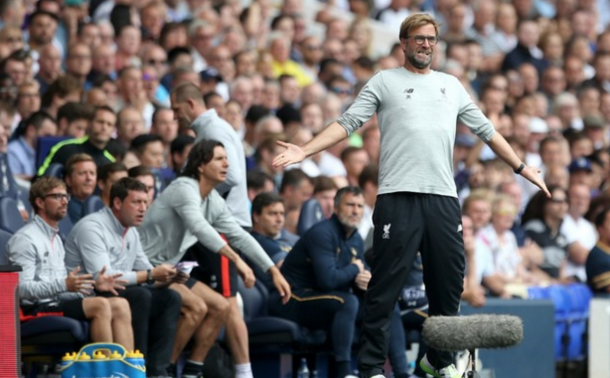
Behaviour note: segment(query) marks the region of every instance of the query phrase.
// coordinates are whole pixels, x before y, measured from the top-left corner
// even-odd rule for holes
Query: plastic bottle
[[[76,353],[74,352],[70,353],[66,353],[62,358],[61,365],[62,368],[67,366],[73,362],[76,358]]]
[[[128,352],[126,355],[126,361],[132,364],[133,365],[143,367],[145,366],[144,356],[143,355],[139,350],[135,350],[135,351]]]
[[[132,365],[142,369],[143,370],[145,369],[145,362],[144,355],[138,350],[126,353],[125,361]],[[134,369],[134,375],[130,376],[133,378],[141,378],[139,377],[145,378],[147,374],[143,371],[138,370],[136,374]]]
[[[301,361],[300,367],[297,373],[297,378],[310,378],[310,373],[308,367],[306,358],[302,358]]]
[[[109,356],[109,359],[114,360],[120,360],[122,357],[122,355],[116,351],[112,351],[114,352]]]

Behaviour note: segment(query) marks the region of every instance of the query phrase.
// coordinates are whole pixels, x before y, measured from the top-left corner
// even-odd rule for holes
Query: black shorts
[[[191,278],[184,284],[190,288],[196,283],[190,279],[201,281],[206,284],[223,296],[228,298],[236,295],[237,291],[237,273],[235,264],[220,254],[209,250],[200,243],[197,243],[189,248],[182,261],[195,261],[199,264],[190,273]]]
[[[54,302],[32,305],[22,305],[21,308],[24,316],[31,316],[35,317],[55,315],[62,316],[84,321],[87,320],[83,307],[83,298],[77,298],[73,299],[58,302]]]

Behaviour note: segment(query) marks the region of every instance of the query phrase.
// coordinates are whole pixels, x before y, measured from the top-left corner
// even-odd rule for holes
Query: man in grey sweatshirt
[[[134,179],[125,177],[121,179],[112,186],[110,194],[110,206],[103,209],[84,218],[75,225],[66,240],[66,263],[68,267],[82,266],[87,273],[97,276],[103,267],[107,266],[111,273],[121,274],[126,282],[126,289],[118,292],[119,296],[127,299],[131,308],[135,347],[144,353],[148,377],[166,377],[176,330],[181,310],[181,300],[179,295],[166,286],[174,282],[176,271],[172,266],[164,264],[153,267],[144,253],[136,227],[140,225],[146,212],[148,197],[146,185]]]
[[[153,264],[167,262],[174,264],[180,261],[188,247],[198,241],[210,250],[222,255],[235,264],[238,273],[242,276],[247,287],[251,287],[255,280],[254,274],[248,266],[220,235],[220,232],[264,271],[269,273],[276,288],[283,296],[286,302],[290,296],[290,288],[278,269],[257,242],[235,222],[224,200],[214,189],[217,185],[225,180],[228,167],[227,155],[221,142],[204,140],[196,144],[190,152],[187,164],[180,177],[170,184],[161,195],[155,200],[139,230],[143,246]],[[222,325],[227,321],[227,333],[235,333],[241,344],[244,339],[247,353],[247,329],[236,329],[233,323],[228,320],[232,318],[229,302],[215,291],[203,283],[190,278],[186,284],[191,291],[180,289],[183,301],[197,307],[203,303],[208,310],[206,315],[196,329],[194,346],[182,376],[190,378],[201,374],[202,364]],[[178,331],[172,361],[176,360],[193,333]]]
[[[87,297],[95,285],[96,291],[108,291],[114,293],[116,288],[122,288],[119,274],[106,274],[106,267],[102,266],[95,280],[91,274],[78,274],[81,266],[75,266],[69,274],[64,263],[64,246],[59,235],[58,224],[67,214],[68,196],[64,182],[54,177],[43,177],[35,182],[30,188],[30,202],[36,214],[31,222],[23,227],[9,239],[6,248],[7,257],[10,264],[22,266],[22,271],[19,277],[19,294],[23,313],[27,316],[39,316],[48,313],[62,315],[79,320],[89,320],[91,325],[91,338],[93,342],[115,342],[130,350],[134,348],[130,309],[126,300],[122,298]]]
[[[208,109],[203,100],[203,94],[197,86],[189,83],[185,83],[176,87],[172,92],[171,99],[175,115],[182,127],[189,127],[196,132],[196,142],[203,140],[217,140],[224,146],[228,162],[226,178],[217,184],[215,189],[225,200],[233,223],[249,231],[251,227],[250,204],[247,192],[246,167],[246,160],[243,145],[236,132],[228,122],[218,116],[214,109]],[[235,331],[227,332],[227,340],[232,352],[235,363],[236,378],[252,378],[248,348],[247,330],[239,309],[236,298],[237,282],[237,273],[233,264],[227,263],[225,258],[202,244],[195,241],[187,255],[198,261],[199,266],[193,270],[191,276],[209,285],[229,300],[230,310],[227,319],[227,328]],[[231,240],[231,244],[239,250],[244,250]],[[210,218],[205,216],[211,224]]]
[[[399,38],[406,59],[403,67],[378,72],[364,87],[353,104],[337,121],[332,123],[313,139],[302,146],[277,142],[287,149],[274,159],[274,166],[286,166],[296,163],[341,141],[377,113],[381,135],[379,188],[375,212],[373,216],[374,228],[372,275],[365,298],[362,339],[358,360],[361,378],[381,378],[387,353],[391,313],[418,251],[421,251],[430,316],[453,316],[458,313],[464,273],[464,257],[460,208],[453,178],[452,154],[458,120],[489,145],[495,153],[520,174],[550,195],[537,170],[522,163],[506,141],[473,102],[465,89],[455,77],[431,70],[430,66],[438,38],[439,28],[431,15],[418,13],[410,16],[402,23]],[[449,353],[430,349],[420,362],[420,366],[426,373],[438,378],[460,378]]]

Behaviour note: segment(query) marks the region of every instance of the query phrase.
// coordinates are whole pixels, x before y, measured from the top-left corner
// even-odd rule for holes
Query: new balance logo
[[[391,223],[383,226],[383,230],[382,239],[390,239],[390,233]]]
[[[406,95],[406,99],[410,99],[411,98],[411,94],[415,91],[414,90],[413,88],[408,88],[403,91],[403,93],[407,94]]]

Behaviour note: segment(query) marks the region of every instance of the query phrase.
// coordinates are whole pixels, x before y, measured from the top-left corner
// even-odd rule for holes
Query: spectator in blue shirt
[[[32,179],[36,172],[36,149],[38,137],[55,136],[57,132],[57,126],[54,120],[44,111],[38,111],[29,116],[16,130],[16,138],[8,144],[9,165],[13,174],[26,180]]]

